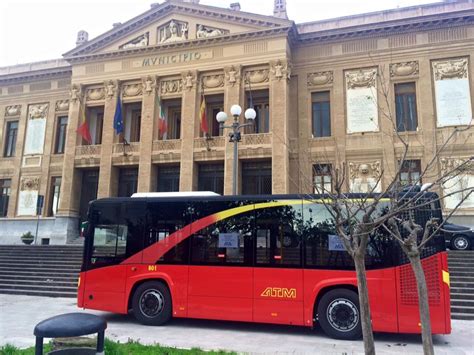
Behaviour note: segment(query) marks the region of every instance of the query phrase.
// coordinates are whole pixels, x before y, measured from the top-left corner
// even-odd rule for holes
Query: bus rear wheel
[[[171,298],[169,290],[162,282],[156,281],[150,281],[142,284],[135,290],[132,301],[132,307],[133,313],[136,319],[143,324],[159,326],[167,322],[171,318],[172,310]]]
[[[319,324],[325,333],[332,338],[348,340],[360,338],[362,334],[359,303],[358,296],[356,292],[346,289],[335,289],[326,293],[321,299],[317,308]]]

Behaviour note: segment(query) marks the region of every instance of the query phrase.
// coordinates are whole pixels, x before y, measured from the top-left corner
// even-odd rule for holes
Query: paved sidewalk
[[[108,322],[106,337],[124,342],[129,339],[138,340],[144,344],[159,343],[163,345],[184,348],[199,347],[206,350],[223,349],[249,353],[282,353],[333,354],[363,354],[363,344],[359,341],[338,341],[329,338],[320,332],[301,327],[282,326],[214,321],[176,319],[161,327],[149,327],[138,324],[133,317],[93,311],[87,311],[104,317]],[[34,346],[33,328],[39,321],[57,314],[78,311],[74,299],[8,295],[0,294],[0,346],[9,343],[19,347]],[[434,337],[436,354],[450,354],[463,355],[474,354],[474,322],[453,320],[453,334]],[[376,354],[421,354],[421,342],[418,336],[410,335],[398,335],[376,334]]]

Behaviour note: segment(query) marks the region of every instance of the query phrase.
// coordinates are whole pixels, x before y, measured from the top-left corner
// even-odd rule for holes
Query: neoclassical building
[[[454,127],[467,126],[472,122],[473,103],[474,5],[472,1],[449,1],[313,22],[297,24],[287,18],[285,0],[275,0],[273,17],[242,12],[238,3],[222,8],[201,5],[198,0],[170,0],[153,6],[148,11],[124,23],[115,24],[109,31],[93,39],[84,31],[79,32],[76,46],[60,59],[0,68],[0,243],[18,243],[20,235],[30,230],[34,235],[39,220],[39,243],[65,243],[78,235],[79,221],[85,218],[89,201],[100,197],[129,196],[134,192],[211,190],[223,194],[232,193],[233,145],[214,117],[220,111],[228,112],[233,104],[255,109],[257,116],[253,125],[243,129],[238,149],[238,189],[241,194],[311,193],[321,186],[332,188],[330,168],[345,162],[347,167],[347,190],[366,192],[382,169],[387,174],[378,188],[383,189],[401,156],[402,147],[393,128],[410,142],[409,154],[400,178],[405,184],[415,181]],[[427,182],[474,154],[474,135],[471,129],[456,136],[423,182]],[[473,225],[474,195],[457,213],[455,220]],[[119,99],[124,131],[118,135],[113,124]],[[474,171],[469,171],[455,183],[465,186],[474,186]],[[444,203],[446,212],[457,204],[455,196]],[[90,137],[78,134],[85,121]],[[36,205],[44,197],[44,204],[39,216]]]

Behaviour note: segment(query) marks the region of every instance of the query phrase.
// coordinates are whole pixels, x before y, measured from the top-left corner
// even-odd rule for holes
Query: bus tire
[[[324,332],[329,336],[336,339],[350,340],[355,339],[360,339],[362,333],[359,302],[357,293],[351,290],[345,289],[333,289],[324,294],[318,304],[317,310],[319,323]]]
[[[141,323],[145,325],[152,325],[157,326],[162,325],[168,321],[169,321],[172,315],[172,305],[171,296],[168,287],[160,281],[149,281],[138,286],[133,295],[132,306],[133,313],[136,319]]]

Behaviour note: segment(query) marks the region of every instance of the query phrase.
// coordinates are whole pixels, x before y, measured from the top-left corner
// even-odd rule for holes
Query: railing
[[[194,148],[203,148],[207,149],[220,147],[224,147],[225,145],[225,138],[227,137],[221,136],[213,136],[215,137],[203,138],[205,137],[195,138],[194,141]]]
[[[78,156],[97,156],[101,154],[101,145],[83,145],[79,146],[76,146],[76,150],[75,155]]]
[[[158,140],[153,142],[153,150],[154,152],[161,151],[170,151],[181,150],[181,139],[171,139],[169,140]]]
[[[127,144],[121,143],[115,143],[113,147],[113,153],[115,154],[119,154],[138,153],[139,151],[140,143],[138,142],[132,142]]]
[[[260,133],[258,134],[242,134],[242,144],[245,145],[270,145],[271,143],[271,133]]]

